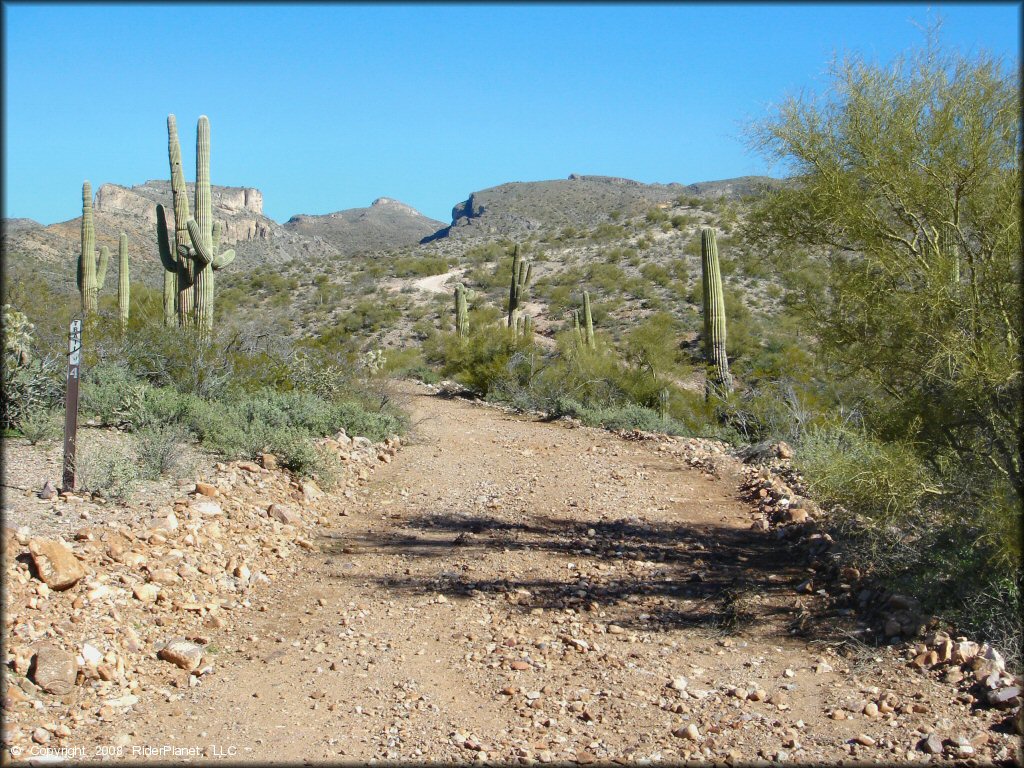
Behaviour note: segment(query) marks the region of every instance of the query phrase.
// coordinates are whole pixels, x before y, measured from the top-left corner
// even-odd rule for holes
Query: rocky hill
[[[416,243],[445,227],[444,223],[425,216],[410,206],[391,198],[381,197],[374,201],[369,207],[344,210],[324,215],[294,215],[283,226],[284,230],[311,238],[319,238],[333,246],[344,255],[365,251],[388,249]]]
[[[722,197],[734,199],[780,183],[767,177],[747,177],[685,185],[677,183],[663,184],[647,184],[623,178],[572,174],[567,179],[532,182],[512,182],[475,192],[453,208],[451,225],[434,237],[476,237],[500,234],[511,236],[532,234],[548,228],[590,228],[611,220],[640,214],[654,206],[663,207],[681,198],[695,197],[704,199]]]

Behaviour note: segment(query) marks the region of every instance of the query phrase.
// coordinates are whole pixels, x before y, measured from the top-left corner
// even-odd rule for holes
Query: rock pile
[[[3,530],[6,635],[3,745],[9,756],[36,744],[58,745],[86,722],[115,721],[150,696],[176,697],[172,689],[194,687],[216,670],[216,639],[230,643],[233,614],[268,608],[261,603],[261,587],[289,571],[298,550],[316,551],[316,529],[331,527],[333,517],[350,514],[357,491],[377,465],[390,461],[401,445],[397,436],[378,444],[342,433],[321,442],[334,450],[345,468],[337,488],[328,494],[311,480],[299,481],[278,468],[273,456],[265,454],[260,463],[245,461],[217,464],[213,476],[196,483],[194,491],[128,524],[113,522],[103,526],[87,523],[64,539],[35,537],[27,527]]]

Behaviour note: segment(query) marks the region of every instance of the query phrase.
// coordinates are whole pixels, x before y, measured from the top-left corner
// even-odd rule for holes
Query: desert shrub
[[[590,285],[592,291],[596,290],[606,294],[611,294],[620,290],[626,278],[625,274],[616,264],[601,263],[590,263],[586,269],[584,276],[585,281]]]
[[[416,347],[388,349],[383,371],[387,374],[400,377],[407,375],[410,370],[423,366],[424,362],[422,350]]]
[[[376,300],[360,300],[350,311],[342,315],[337,326],[341,331],[348,334],[374,332],[393,325],[401,315],[401,307],[397,300],[386,301]]]
[[[938,492],[932,474],[909,446],[875,440],[860,430],[845,425],[810,429],[800,442],[797,464],[815,498],[827,504],[840,505],[871,520],[888,521],[913,512],[927,495]]]
[[[418,257],[411,256],[395,259],[394,264],[394,276],[399,277],[424,277],[446,273],[453,262],[450,257],[440,256],[428,256]]]
[[[144,479],[154,480],[163,477],[181,477],[191,472],[192,468],[184,459],[183,445],[192,437],[183,426],[173,423],[152,423],[138,430],[135,434],[135,446],[140,476]]]
[[[509,329],[496,324],[474,324],[471,318],[469,336],[463,340],[452,334],[445,334],[439,337],[437,344],[426,350],[427,357],[440,364],[442,376],[451,377],[480,395],[485,396],[519,374],[519,362],[513,359],[516,354],[530,349],[532,344],[512,334]]]
[[[145,385],[138,380],[124,364],[104,362],[88,369],[82,377],[80,395],[80,406],[84,415],[97,419],[103,426],[113,426],[134,425],[144,420]]]
[[[53,408],[38,408],[30,411],[18,421],[16,426],[21,435],[28,440],[31,445],[36,445],[42,442],[51,442],[60,438],[63,433],[63,412]]]
[[[659,286],[667,286],[671,278],[669,270],[663,265],[653,263],[649,263],[642,266],[640,272],[644,279]]]
[[[668,221],[669,215],[666,211],[655,206],[654,208],[649,209],[645,215],[645,221],[651,224],[659,224]]]
[[[35,324],[28,322],[28,317],[8,304],[3,306],[2,323],[3,339],[2,386],[0,390],[0,427],[7,431],[27,419],[33,419],[38,412],[58,405],[63,391],[61,372],[56,355],[34,355]]]
[[[55,355],[34,359],[24,366],[8,364],[6,360],[3,369],[3,384],[0,390],[0,425],[5,429],[17,428],[18,424],[42,411],[59,406],[63,399],[64,391],[64,380]]]
[[[139,471],[137,458],[130,448],[116,444],[103,446],[93,444],[79,448],[76,457],[76,485],[81,489],[101,495],[105,498],[123,502],[129,499],[139,482]]]
[[[512,242],[507,240],[495,241],[472,247],[466,250],[463,257],[467,261],[472,263],[489,262],[498,261],[507,257],[511,254]]]
[[[624,239],[627,235],[626,229],[622,226],[606,222],[598,225],[591,233],[590,239],[594,241],[599,242],[616,239]]]

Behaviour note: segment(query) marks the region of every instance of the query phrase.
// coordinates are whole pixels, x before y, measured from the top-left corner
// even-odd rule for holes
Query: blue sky
[[[966,52],[985,50],[1019,62],[1020,4],[801,4],[501,5],[37,4],[4,2],[4,216],[32,218],[47,224],[81,215],[81,181],[130,185],[167,177],[166,116],[177,114],[187,180],[194,180],[195,119],[210,116],[213,183],[262,189],[265,214],[280,222],[297,213],[318,214],[367,205],[378,196],[394,197],[443,222],[470,192],[505,182],[564,178],[573,172],[622,176],[646,182],[690,182],[775,172],[744,143],[743,126],[790,93],[823,90],[828,63],[835,52],[856,51],[883,62],[923,40],[919,27],[937,13],[943,17],[943,41]]]

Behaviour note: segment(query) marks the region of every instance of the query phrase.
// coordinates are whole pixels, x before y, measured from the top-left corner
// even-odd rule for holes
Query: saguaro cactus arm
[[[220,242],[222,227],[221,222],[218,221],[213,224],[213,235],[212,237],[214,257],[211,262],[211,265],[214,270],[219,270],[229,265],[235,259],[235,251],[232,249],[222,252],[220,250]]]
[[[99,291],[104,287],[107,270],[110,258],[110,249],[106,246],[101,246],[99,256],[99,263],[96,272],[96,287]]]
[[[163,205],[156,205],[158,251],[164,270],[163,303],[164,325],[169,326],[174,325],[176,320],[177,281],[179,266],[170,245],[165,212]]]

